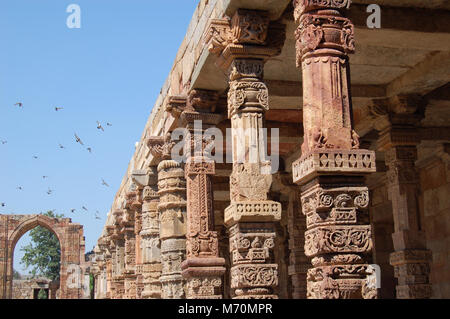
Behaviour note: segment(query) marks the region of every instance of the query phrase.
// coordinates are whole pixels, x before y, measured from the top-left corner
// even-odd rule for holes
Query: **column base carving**
[[[226,270],[224,266],[225,262],[224,258],[189,258],[182,263],[181,268],[183,269],[182,274],[183,278],[185,278],[187,283],[186,295],[187,299],[222,299],[222,285],[223,281],[222,278]]]
[[[404,251],[395,252],[390,255],[390,263],[394,268],[394,275],[398,280],[398,284],[396,288],[398,299],[429,299],[432,295],[432,286],[429,281],[430,266],[429,263],[432,259],[432,253],[428,250],[402,250]]]
[[[160,279],[162,266],[159,262],[154,264],[143,264],[143,278],[144,289],[141,294],[142,298],[147,299],[161,299],[161,284]]]
[[[182,299],[185,295],[183,278],[181,274],[182,271],[181,264],[185,257],[186,247],[186,239],[174,238],[170,239],[164,239],[161,243],[161,253],[162,273],[160,279],[162,291],[160,296],[164,299]]]

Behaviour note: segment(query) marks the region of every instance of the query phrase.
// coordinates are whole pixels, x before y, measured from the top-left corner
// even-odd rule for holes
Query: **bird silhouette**
[[[80,143],[81,145],[85,145],[84,144],[81,139],[80,139],[76,133],[74,135],[77,143]]]
[[[102,129],[100,130],[104,131],[104,129],[99,121],[97,121],[97,129]]]
[[[86,149],[91,153],[92,153],[92,149],[89,147]]]
[[[62,107],[55,107],[55,111],[61,110],[64,108]]]
[[[5,140],[1,140],[1,142],[3,145],[7,143],[7,141]]]
[[[24,189],[20,186],[16,188],[19,190],[23,190]]]
[[[105,187],[109,187],[109,186],[104,180],[103,178],[102,180],[102,185],[107,186]]]
[[[43,180],[44,179],[48,178],[48,176],[42,176]]]
[[[99,215],[99,211],[97,210],[95,215],[95,219],[96,219],[100,220],[101,218],[97,215]]]
[[[14,105],[17,106],[21,108],[22,106],[23,108],[23,103],[19,102]]]
[[[86,211],[88,211],[88,209],[84,206],[82,206],[82,209]]]
[[[64,149],[65,147],[63,145],[59,144],[59,148]]]
[[[77,210],[72,208],[71,211],[71,213],[73,213]]]
[[[38,159],[38,156],[33,156],[34,159]]]
[[[6,203],[2,202],[1,205],[1,207],[5,207],[6,205]]]
[[[112,124],[108,122],[107,121],[107,126],[112,126]]]
[[[49,188],[47,192],[48,195],[51,195],[53,191]]]

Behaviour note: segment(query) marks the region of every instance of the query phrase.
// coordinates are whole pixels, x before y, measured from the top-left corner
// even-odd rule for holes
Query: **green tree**
[[[41,289],[38,293],[38,299],[48,299],[47,294],[44,289]]]
[[[13,279],[19,280],[23,277],[21,275],[17,270],[13,269]]]
[[[55,234],[43,227],[38,226],[30,231],[31,242],[21,249],[24,253],[21,263],[27,268],[32,267],[31,274],[34,277],[39,276],[43,276],[51,280],[58,280],[60,273],[60,256],[61,254],[59,241]],[[56,214],[52,211],[49,211],[43,215],[53,218],[61,218],[64,216]]]

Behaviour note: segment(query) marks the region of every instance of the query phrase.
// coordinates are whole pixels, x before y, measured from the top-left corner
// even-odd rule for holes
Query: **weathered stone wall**
[[[433,155],[426,160],[418,163],[421,167],[420,172],[420,180],[421,188],[420,203],[423,214],[422,221],[423,228],[426,234],[427,244],[427,248],[431,250],[433,255],[430,277],[433,288],[433,298],[450,298],[450,160],[450,155],[444,151],[449,149],[448,145],[423,149],[428,150],[427,155]]]
[[[14,280],[13,283],[13,290],[12,299],[33,299],[33,287],[32,289],[33,282],[28,280]]]

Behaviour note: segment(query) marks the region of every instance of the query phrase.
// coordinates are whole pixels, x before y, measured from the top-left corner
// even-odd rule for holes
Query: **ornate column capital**
[[[181,119],[184,125],[191,131],[194,129],[194,121],[202,121],[202,130],[207,128],[218,124],[223,120],[223,116],[220,114],[215,114],[216,109],[219,102],[219,95],[217,91],[201,89],[194,89],[190,91],[188,96],[186,100],[186,105],[185,105],[181,114]]]
[[[169,96],[168,101],[165,108],[166,112],[167,112],[171,113],[173,117],[178,118],[185,109],[186,108],[187,98],[185,95],[176,95],[174,96]]]
[[[423,113],[425,102],[420,96],[411,95],[405,96],[394,96],[386,99],[374,100],[372,105],[370,106],[370,110],[375,119],[374,128],[380,132],[380,136],[377,144],[377,148],[384,151],[392,147],[403,146],[409,145],[414,146],[420,143],[421,133],[417,128],[424,115]]]
[[[354,26],[349,19],[342,17],[342,9],[348,9],[351,3],[351,0],[330,0],[326,1],[310,0],[294,0],[294,17],[299,26],[295,34],[297,42],[296,51],[297,49],[297,66],[301,67],[303,58],[319,53],[345,57],[346,53],[354,53],[355,49],[354,36]]]
[[[232,61],[237,58],[249,58],[266,60],[272,57],[280,54],[285,40],[285,25],[275,22],[270,22],[267,12],[243,9],[238,9],[232,18],[216,19],[212,19],[207,29],[207,33],[204,41],[209,44],[209,50],[220,58],[217,63],[223,70],[228,71]]]
[[[322,10],[332,10],[341,11],[344,9],[349,9],[351,4],[351,0],[293,0],[294,12],[294,18],[297,23],[303,14],[311,11]]]
[[[176,143],[176,142],[171,140],[171,136],[170,131],[163,136],[153,136],[148,138],[147,141],[147,146],[148,146],[151,153],[154,157],[163,160],[170,160],[171,158],[171,153],[172,149]]]

